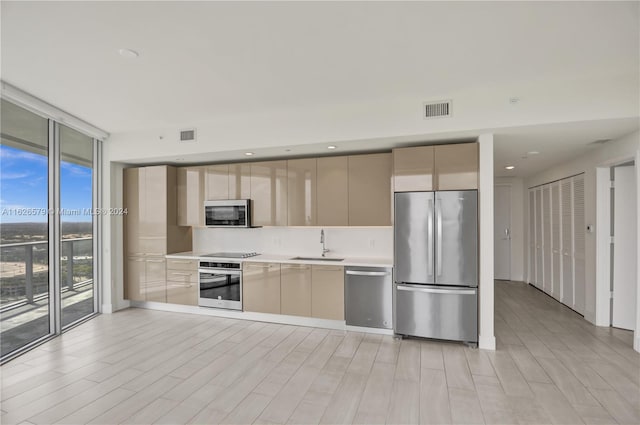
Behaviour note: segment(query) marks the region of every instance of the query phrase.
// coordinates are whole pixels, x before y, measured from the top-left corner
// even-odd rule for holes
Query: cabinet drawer
[[[167,258],[167,270],[178,270],[197,271],[198,265],[198,260],[184,259]]]
[[[180,283],[198,283],[198,271],[185,271],[167,270],[167,281],[175,282]]]

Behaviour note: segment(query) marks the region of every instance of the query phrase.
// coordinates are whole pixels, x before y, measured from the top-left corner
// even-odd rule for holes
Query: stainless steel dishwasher
[[[345,270],[345,313],[347,325],[363,327],[393,329],[392,299],[393,289],[392,268],[380,267],[365,267],[347,266]]]

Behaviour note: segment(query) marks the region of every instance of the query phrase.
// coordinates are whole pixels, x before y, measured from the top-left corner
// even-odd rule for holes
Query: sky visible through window
[[[34,213],[28,209],[46,210],[48,206],[48,160],[46,156],[11,147],[4,145],[0,145],[0,223],[47,222],[46,214]],[[61,208],[71,213],[61,215],[62,222],[90,222],[92,218],[90,211],[92,207],[92,172],[91,168],[68,162],[62,160],[60,168],[61,190],[60,188]]]

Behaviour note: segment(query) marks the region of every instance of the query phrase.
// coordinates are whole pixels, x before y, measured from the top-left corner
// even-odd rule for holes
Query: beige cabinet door
[[[411,147],[394,149],[392,153],[393,159],[393,183],[395,192],[424,191],[430,191],[434,190],[433,180],[434,168],[434,146],[420,146],[418,147]]]
[[[143,204],[140,229],[141,229],[140,243],[142,252],[149,254],[163,255],[167,253],[166,247],[167,229],[167,166],[153,166],[140,168],[140,176],[143,176],[140,195],[144,199]]]
[[[466,190],[478,188],[478,173],[479,167],[478,160],[478,143],[464,143],[462,144],[440,145],[435,146],[435,170],[436,190]]]
[[[167,302],[175,304],[190,305],[194,306],[198,304],[198,279],[197,262],[194,262],[196,266],[189,270],[174,270],[169,268],[171,264],[167,263]]]
[[[129,300],[140,301],[146,301],[145,272],[145,260],[143,256],[129,256],[126,260],[124,274],[124,298]]]
[[[204,226],[204,173],[205,167],[181,167],[177,169],[177,194],[178,202],[177,221],[179,226]]]
[[[125,246],[126,255],[142,255],[143,251],[140,245],[140,228],[144,196],[141,196],[141,184],[143,185],[144,174],[141,178],[141,168],[129,168],[124,170],[123,177],[123,207],[126,208],[127,212],[123,219],[125,234],[124,246]]]
[[[251,166],[247,163],[243,163],[241,164],[229,164],[229,199],[251,199]]]
[[[344,268],[339,266],[334,266],[312,265],[312,317],[337,320],[344,320]]]
[[[356,155],[348,157],[348,172],[349,226],[391,226],[391,154],[386,152],[381,154]]]
[[[243,311],[259,312],[277,314],[281,314],[281,309],[280,264],[274,263],[258,263],[244,262],[242,274],[243,278],[242,286],[243,286]]]
[[[286,161],[269,161],[267,162],[261,162],[251,163],[251,199],[253,200],[252,209],[252,225],[261,226],[287,226],[287,165]]]
[[[225,200],[229,199],[229,167],[226,163],[221,165],[215,165],[207,166],[205,172],[205,200]]]
[[[322,226],[349,226],[348,167],[348,156],[341,156],[339,157],[331,157],[317,158],[317,225]]]
[[[161,302],[166,303],[167,300],[166,295],[166,261],[164,257],[156,256],[152,256],[148,257],[145,257],[145,284],[146,300],[149,301]]]
[[[281,264],[281,314],[311,317],[311,266],[302,264]]]
[[[315,158],[304,158],[306,159],[287,160],[287,192],[288,212],[287,217],[289,226],[312,226],[316,225],[316,207],[317,201],[316,186],[317,174]]]

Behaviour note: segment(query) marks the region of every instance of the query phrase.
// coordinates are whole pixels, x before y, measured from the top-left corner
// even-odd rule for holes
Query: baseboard
[[[478,348],[482,349],[495,351],[496,347],[496,341],[495,336],[487,336],[479,335]]]
[[[640,352],[640,335],[636,335],[640,332],[634,332],[634,337],[635,335],[633,347],[635,351]]]
[[[102,304],[101,309],[101,313],[106,314],[111,314],[114,312],[112,304]]]

